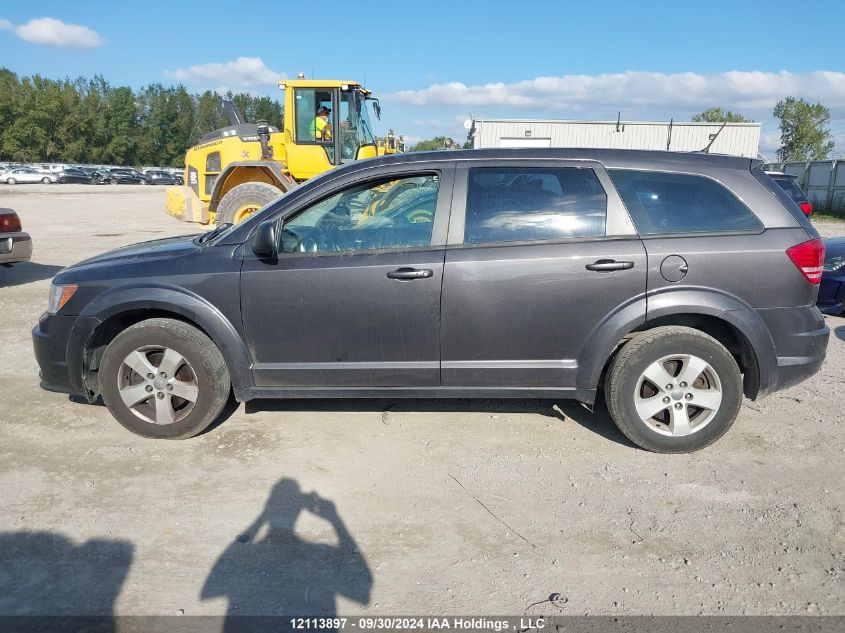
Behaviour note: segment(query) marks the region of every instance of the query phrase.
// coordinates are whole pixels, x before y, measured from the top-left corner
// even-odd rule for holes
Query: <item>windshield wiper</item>
[[[221,233],[226,229],[232,226],[232,223],[224,223],[219,225],[214,229],[198,237],[196,241],[197,244],[203,244],[207,242]]]
[[[370,143],[364,143],[367,144],[375,144],[375,138],[366,120],[362,117],[360,117],[361,123],[363,128],[369,133],[371,141]]]

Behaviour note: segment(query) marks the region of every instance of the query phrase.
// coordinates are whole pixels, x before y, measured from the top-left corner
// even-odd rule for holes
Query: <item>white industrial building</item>
[[[472,140],[474,148],[554,147],[559,148],[605,148],[682,151],[701,151],[712,141],[709,152],[749,157],[758,157],[761,123],[727,123],[722,130],[723,123],[618,121],[539,120],[521,119],[473,119],[468,122],[469,128],[468,138]]]

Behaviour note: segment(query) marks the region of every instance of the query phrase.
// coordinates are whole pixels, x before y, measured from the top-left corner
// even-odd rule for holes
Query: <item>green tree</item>
[[[0,159],[31,162],[43,161],[99,164],[183,166],[185,152],[209,131],[230,125],[223,113],[221,94],[209,91],[192,95],[182,86],[149,85],[136,90],[126,86],[113,87],[101,77],[55,80],[36,75],[23,78],[0,66]],[[230,93],[249,121],[267,120],[271,125],[282,127],[282,105],[269,97]]]
[[[444,136],[437,136],[432,139],[426,140],[422,140],[412,147],[409,151],[413,152],[422,151],[441,150],[445,148],[445,144],[448,137]]]
[[[137,153],[137,142],[136,138],[138,125],[137,109],[133,92],[130,87],[119,87],[112,90],[106,95],[103,115],[109,137],[108,142],[103,151],[102,157],[104,162],[120,165],[130,165],[135,164]]]
[[[50,118],[48,97],[45,93],[43,78],[36,76],[23,78],[18,86],[12,100],[12,122],[3,134],[3,153],[14,161],[31,162],[44,160],[47,146],[50,141],[49,129],[54,121]]]
[[[281,129],[282,125],[282,107],[279,102],[268,97],[256,96],[244,93],[232,95],[229,93],[226,97],[232,100],[241,112],[246,121],[254,123],[260,121],[266,121],[271,125]]]
[[[781,136],[781,145],[777,152],[780,161],[800,161],[825,160],[835,147],[829,130],[830,114],[828,108],[819,103],[812,104],[801,98],[788,97],[777,103],[772,114],[780,120]]]
[[[723,110],[721,107],[715,106],[696,114],[692,118],[692,122],[716,122],[720,123],[725,122],[750,122],[750,120],[740,114],[727,110]]]
[[[184,158],[185,150],[192,145],[192,137],[195,126],[196,112],[196,105],[195,98],[191,96],[183,86],[178,86],[171,97],[174,103],[174,120],[171,122],[168,153],[169,157],[162,165],[168,165],[176,167],[184,167]]]
[[[228,125],[222,106],[222,98],[217,92],[207,91],[198,97],[196,109],[196,113],[193,144],[197,142],[201,137],[210,132],[221,127]]]

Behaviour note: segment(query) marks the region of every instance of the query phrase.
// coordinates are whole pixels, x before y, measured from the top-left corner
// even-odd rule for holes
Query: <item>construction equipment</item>
[[[405,153],[405,142],[403,136],[395,136],[393,129],[389,129],[386,137],[382,138],[378,140],[378,151],[379,155],[399,153]]]
[[[376,117],[380,118],[380,103],[359,82],[334,80],[305,80],[301,75],[296,80],[280,80],[279,85],[284,91],[283,129],[279,130],[265,122],[247,123],[232,102],[223,102],[231,125],[208,133],[186,152],[184,186],[167,188],[165,207],[167,213],[181,220],[206,224],[238,223],[302,182],[341,164],[396,151],[395,140],[391,151],[385,146],[379,147],[374,136],[366,102],[370,100]],[[317,113],[325,108],[330,111],[326,124],[317,121]]]

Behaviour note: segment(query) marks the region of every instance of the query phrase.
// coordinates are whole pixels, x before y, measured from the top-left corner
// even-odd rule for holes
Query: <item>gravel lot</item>
[[[713,447],[692,455],[653,455],[631,446],[606,416],[567,402],[433,401],[261,401],[240,406],[223,425],[185,442],[149,441],[125,432],[104,409],[40,390],[29,332],[46,305],[49,280],[60,268],[118,245],[195,231],[165,215],[160,187],[0,186],[0,207],[16,208],[34,241],[33,263],[0,270],[0,499],[0,613],[238,614],[331,611],[343,614],[517,614],[556,591],[568,600],[560,607],[547,602],[530,607],[528,614],[688,614],[845,614],[845,319],[831,316],[828,358],[821,372],[806,383],[758,402],[746,402],[734,428]],[[845,234],[845,225],[824,225],[824,235]]]

